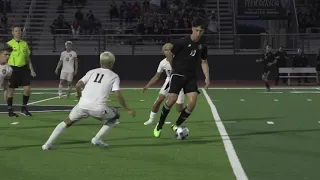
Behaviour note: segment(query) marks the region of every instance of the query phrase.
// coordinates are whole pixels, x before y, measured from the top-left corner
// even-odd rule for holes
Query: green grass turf
[[[247,174],[249,179],[261,180],[282,179],[298,180],[305,179],[317,179],[320,175],[319,167],[320,163],[319,148],[320,135],[319,112],[319,108],[320,102],[318,93],[312,93],[316,90],[304,90],[306,93],[297,94],[289,93],[294,90],[273,90],[284,93],[276,94],[260,93],[264,90],[207,90],[215,104],[227,130],[244,169]],[[273,125],[267,124],[267,121],[273,121]]]
[[[169,125],[166,125],[161,138],[157,139],[153,137],[153,126],[144,126],[143,122],[148,119],[151,107],[158,93],[158,90],[151,90],[146,94],[142,94],[140,90],[124,90],[128,105],[137,111],[137,118],[132,118],[120,109],[121,117],[119,125],[114,128],[109,135],[103,139],[111,146],[105,149],[91,146],[90,142],[95,133],[100,129],[101,125],[98,121],[91,118],[82,121],[65,131],[59,138],[55,145],[56,150],[48,152],[41,151],[41,146],[47,139],[56,125],[64,119],[69,114],[65,112],[34,113],[32,117],[7,118],[6,114],[0,114],[0,162],[1,179],[8,180],[14,179],[53,180],[61,180],[70,179],[85,180],[89,179],[100,180],[110,179],[119,180],[154,180],[173,179],[177,180],[214,179],[224,180],[235,179],[218,132],[213,120],[209,107],[203,95],[200,95],[197,108],[185,124],[190,130],[190,135],[187,140],[181,141],[174,139]],[[55,105],[76,104],[75,97],[68,99],[55,99],[38,104]],[[43,94],[41,95],[32,95],[30,102],[57,96],[53,94]],[[168,121],[174,122],[178,115],[174,110],[169,114]],[[20,104],[22,99],[21,95],[17,94],[14,98],[14,104]],[[112,95],[110,105],[119,106]],[[10,125],[15,121],[19,121],[18,125]],[[44,92],[40,90],[32,92]],[[57,92],[52,90],[47,92]]]

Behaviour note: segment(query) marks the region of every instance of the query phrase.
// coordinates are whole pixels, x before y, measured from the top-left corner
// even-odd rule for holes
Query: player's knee
[[[26,95],[30,95],[30,93],[31,87],[29,86],[25,86],[24,89],[24,94]]]
[[[178,95],[176,94],[171,93],[171,95],[170,93],[168,99],[166,103],[169,107],[170,104],[171,106],[177,101],[178,97]]]
[[[66,123],[66,127],[68,128],[68,127],[72,126],[73,123],[75,123],[75,121],[72,121],[69,117],[63,121]]]

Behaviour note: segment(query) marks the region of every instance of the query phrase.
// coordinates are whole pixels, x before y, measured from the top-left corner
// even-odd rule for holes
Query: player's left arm
[[[31,72],[31,76],[35,77],[36,75],[35,71],[34,70],[32,62],[30,57],[31,53],[28,45],[26,42],[26,49],[27,63],[28,61],[29,68]]]
[[[202,70],[204,74],[205,78],[205,88],[209,88],[208,87],[210,84],[209,67],[207,59],[208,53],[207,54],[208,49],[207,51],[207,46],[204,46],[201,52],[201,64]]]

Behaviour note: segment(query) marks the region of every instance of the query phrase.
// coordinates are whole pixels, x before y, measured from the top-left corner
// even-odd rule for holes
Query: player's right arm
[[[59,70],[62,65],[63,61],[63,53],[61,53],[60,59],[58,63],[56,68],[55,73],[58,75]]]
[[[148,88],[158,81],[160,79],[161,75],[164,70],[162,63],[164,61],[161,61],[159,65],[156,73],[148,83],[143,89],[143,93],[145,93],[148,89]]]
[[[76,85],[76,96],[79,100],[81,98],[82,94],[82,90],[83,90],[85,86],[88,82],[90,78],[94,72],[92,71],[90,71],[86,73],[86,75],[79,80]]]
[[[135,110],[129,109],[121,92],[120,87],[120,78],[117,76],[114,81],[112,89],[112,91],[114,91],[118,102],[123,108],[127,113],[134,117],[136,114]]]

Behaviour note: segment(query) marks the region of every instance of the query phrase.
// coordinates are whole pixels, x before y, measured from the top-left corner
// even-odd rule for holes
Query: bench
[[[316,72],[316,68],[314,67],[290,67],[286,68],[279,68],[279,73],[282,74],[288,74],[286,75],[280,75],[279,78],[287,78],[288,80],[288,85],[290,85],[290,79],[293,78],[317,78]],[[292,74],[302,74],[300,75],[290,75]]]

